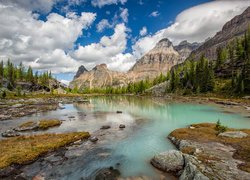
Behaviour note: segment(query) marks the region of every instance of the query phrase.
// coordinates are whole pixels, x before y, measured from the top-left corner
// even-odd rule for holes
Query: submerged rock
[[[13,130],[8,130],[2,133],[2,137],[13,137],[20,136],[20,133],[17,132]]]
[[[155,167],[163,171],[168,172],[177,172],[182,169],[183,169],[184,164],[184,160],[183,155],[180,151],[174,150],[170,150],[156,155],[154,157],[151,161],[151,164]]]
[[[124,124],[120,124],[119,127],[120,129],[124,129],[126,126]]]
[[[95,176],[95,180],[117,180],[117,179],[120,175],[120,174],[119,170],[115,169],[112,167],[108,168],[101,169],[99,172],[97,172],[96,178]]]
[[[108,129],[112,127],[109,125],[104,125],[99,129]]]
[[[232,138],[243,138],[248,136],[248,134],[241,131],[228,131],[226,132],[220,133],[219,136],[227,137]]]
[[[95,136],[91,137],[88,139],[92,142],[94,142],[98,141],[98,138]]]

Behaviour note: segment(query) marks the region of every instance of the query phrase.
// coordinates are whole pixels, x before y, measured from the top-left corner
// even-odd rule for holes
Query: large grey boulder
[[[243,138],[248,136],[248,134],[241,131],[229,131],[221,133],[220,132],[219,136],[233,138]]]
[[[155,155],[153,159],[151,160],[151,164],[155,167],[163,171],[168,172],[178,172],[178,171],[183,169],[184,161],[183,155],[182,152],[175,150],[171,150]]]
[[[184,156],[185,162],[185,167],[180,177],[179,176],[179,180],[209,180],[209,178],[202,174],[199,170],[195,164],[198,162],[194,163],[194,161],[196,161],[194,157],[185,154]]]

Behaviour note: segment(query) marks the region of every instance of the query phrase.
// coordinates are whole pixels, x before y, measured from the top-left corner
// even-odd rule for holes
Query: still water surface
[[[105,159],[92,158],[88,156],[88,160],[85,164],[81,164],[85,157],[79,158],[82,159],[81,163],[76,162],[69,167],[65,165],[59,168],[65,168],[65,174],[61,173],[63,179],[74,179],[90,177],[95,170],[105,167],[114,166],[118,163],[121,164],[117,168],[120,170],[123,177],[146,175],[152,177],[156,177],[156,172],[149,162],[154,154],[175,148],[166,137],[169,133],[175,129],[187,126],[193,123],[210,122],[215,123],[219,118],[223,125],[235,128],[250,128],[250,119],[238,114],[224,113],[217,107],[210,105],[201,105],[201,104],[157,102],[149,98],[132,97],[122,96],[113,96],[111,97],[98,97],[90,98],[90,104],[64,104],[65,109],[62,109],[20,118],[17,123],[20,123],[29,120],[36,120],[48,118],[56,118],[65,120],[60,127],[48,130],[48,132],[88,131],[92,133],[100,129],[101,125],[110,125],[114,129],[106,143],[102,144],[103,149],[109,149],[110,156]],[[10,121],[0,122],[1,127],[14,127],[17,121]],[[119,124],[125,124],[126,128],[122,133],[127,135],[120,137],[115,134],[120,133]],[[121,114],[116,114],[117,109],[124,112]],[[90,156],[96,156],[93,152]],[[66,171],[72,169],[71,172]]]

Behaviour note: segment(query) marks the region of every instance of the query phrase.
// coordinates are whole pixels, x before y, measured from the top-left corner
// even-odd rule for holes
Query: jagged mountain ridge
[[[250,23],[250,7],[249,7],[241,14],[236,16],[224,25],[221,31],[220,31],[213,37],[208,40],[204,43],[198,48],[191,53],[191,57],[192,56],[197,60],[204,54],[207,59],[211,60],[215,60],[217,55],[216,51],[218,47],[224,47],[231,41],[238,37],[243,36],[246,31],[249,27]]]
[[[89,72],[88,71],[85,67],[86,66],[81,65],[78,69],[78,72],[77,70],[75,77],[74,75],[74,79],[77,79],[79,77],[81,77],[79,76],[85,72]]]
[[[136,82],[147,78],[152,79],[159,75],[161,73],[165,73],[169,71],[173,66],[180,63],[184,61],[187,56],[191,53],[191,51],[197,47],[197,43],[192,44],[184,41],[177,46],[173,46],[172,42],[166,38],[159,41],[154,48],[147,53],[135,63],[135,64],[128,72],[124,73],[120,72],[112,71],[108,69],[106,64],[98,65],[89,71],[83,69],[84,66],[79,67],[79,69],[74,79],[70,84],[71,88],[77,87],[78,89],[89,88],[97,88],[109,86],[123,86],[131,82]]]

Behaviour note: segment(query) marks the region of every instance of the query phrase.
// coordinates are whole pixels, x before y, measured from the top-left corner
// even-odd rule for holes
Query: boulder
[[[108,167],[110,168],[105,168],[98,171],[96,176],[95,179],[96,180],[117,180],[120,175],[120,174],[119,170],[112,168],[114,167]]]
[[[2,133],[2,137],[13,137],[20,136],[20,133],[17,132],[13,130],[8,130]]]
[[[196,161],[192,156],[188,155],[184,155],[185,163],[185,167],[179,179],[180,180],[209,180],[209,178],[202,174],[196,166],[197,165],[194,165],[193,161]]]
[[[120,124],[119,127],[120,129],[124,129],[126,126],[124,124]]]
[[[248,136],[248,134],[241,131],[229,131],[221,133],[220,132],[219,136],[233,138],[243,138]]]
[[[91,137],[88,139],[92,142],[94,142],[98,141],[98,138],[95,136]]]
[[[175,150],[171,150],[155,155],[154,157],[151,161],[151,164],[155,167],[163,171],[168,172],[177,172],[183,169],[184,161],[183,155],[182,152]]]
[[[112,127],[109,125],[104,125],[99,129],[108,129]]]
[[[13,129],[16,131],[20,131],[18,132],[24,131],[28,131],[37,130],[39,127],[38,123],[34,122],[28,126],[22,126],[24,127],[21,126]]]

